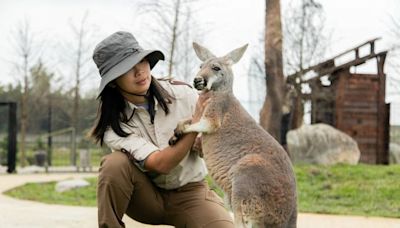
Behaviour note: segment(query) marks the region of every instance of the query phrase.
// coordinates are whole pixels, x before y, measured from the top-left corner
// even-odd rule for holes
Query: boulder
[[[390,143],[389,146],[389,163],[392,164],[400,164],[400,145],[395,143]]]
[[[294,163],[311,164],[318,164],[331,165],[340,163],[349,164],[358,164],[360,157],[360,151],[356,141],[346,134],[326,124],[316,124],[312,125],[304,125],[298,129],[292,130],[287,133],[287,144],[289,153],[291,158]]]
[[[69,190],[83,187],[91,185],[86,180],[80,179],[73,179],[71,180],[66,180],[57,182],[55,188],[57,192],[62,192],[67,191]]]

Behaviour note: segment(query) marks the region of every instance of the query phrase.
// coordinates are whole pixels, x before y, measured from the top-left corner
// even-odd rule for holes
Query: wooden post
[[[386,54],[384,54],[377,57],[377,62],[379,86],[379,90],[377,107],[378,111],[377,126],[378,127],[377,131],[377,135],[376,164],[388,164],[388,159],[389,155],[385,148],[388,147],[385,143],[385,132],[388,131],[389,125],[386,125],[388,121],[386,119],[388,115],[386,112],[385,94],[385,90],[386,76],[384,72],[384,66]]]
[[[71,158],[70,156],[71,165],[76,166],[76,158],[77,160],[76,151],[76,129],[74,128],[72,128],[71,135]]]
[[[16,164],[17,142],[17,126],[16,113],[17,105],[16,107],[16,102],[8,102],[9,109],[9,113],[8,134],[8,143],[7,164],[8,167],[7,172],[9,173],[13,173],[15,172]]]
[[[47,146],[47,162],[48,166],[51,166],[52,164],[52,134],[51,136],[52,128],[52,107],[51,96],[49,93],[48,98],[48,129]]]

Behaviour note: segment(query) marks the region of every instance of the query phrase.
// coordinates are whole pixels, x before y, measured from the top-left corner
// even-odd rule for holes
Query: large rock
[[[392,164],[400,164],[400,145],[395,143],[390,143],[389,146],[389,163]]]
[[[57,182],[55,188],[57,192],[62,192],[67,191],[69,190],[83,187],[88,186],[91,184],[85,180],[81,179],[73,179],[71,180],[66,180]]]
[[[291,158],[294,163],[317,164],[331,165],[339,163],[350,164],[358,164],[360,157],[360,152],[356,141],[346,134],[326,124],[316,124],[314,125],[304,125],[296,130],[292,130],[287,133],[287,140],[288,150]]]

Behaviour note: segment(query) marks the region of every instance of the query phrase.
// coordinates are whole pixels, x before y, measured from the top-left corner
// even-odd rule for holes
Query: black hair
[[[133,110],[132,114],[128,117],[125,110],[127,104],[124,97],[123,97],[118,89],[118,87],[106,86],[99,96],[100,101],[97,115],[97,119],[89,136],[95,139],[95,142],[100,144],[102,147],[104,135],[109,126],[118,136],[125,137],[130,136],[130,133],[125,132],[121,127],[120,123],[128,123],[131,118],[133,117],[135,110]],[[169,108],[167,104],[172,102],[175,98],[168,93],[159,83],[154,77],[151,77],[151,81],[149,89],[147,93],[146,98],[149,103],[149,108],[148,110],[151,118],[151,122],[154,123],[155,110],[154,107],[154,99],[156,99],[167,116],[169,112]]]

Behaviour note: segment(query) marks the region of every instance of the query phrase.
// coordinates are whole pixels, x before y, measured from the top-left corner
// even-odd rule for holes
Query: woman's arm
[[[156,151],[149,155],[146,159],[144,165],[145,169],[150,171],[154,171],[158,173],[165,174],[169,173],[173,168],[177,166],[190,150],[196,138],[198,133],[190,133],[183,136],[175,145],[166,147],[165,149]],[[199,121],[203,113],[205,107],[208,101],[208,96],[200,96],[196,104],[195,112],[192,119],[192,123],[195,123]]]
[[[197,133],[190,133],[185,135],[173,146],[169,146],[162,150],[155,151],[147,157],[144,164],[144,168],[149,171],[154,171],[158,173],[165,174],[169,173],[173,168],[177,166],[180,162],[186,155],[190,149],[194,142],[197,135]]]

